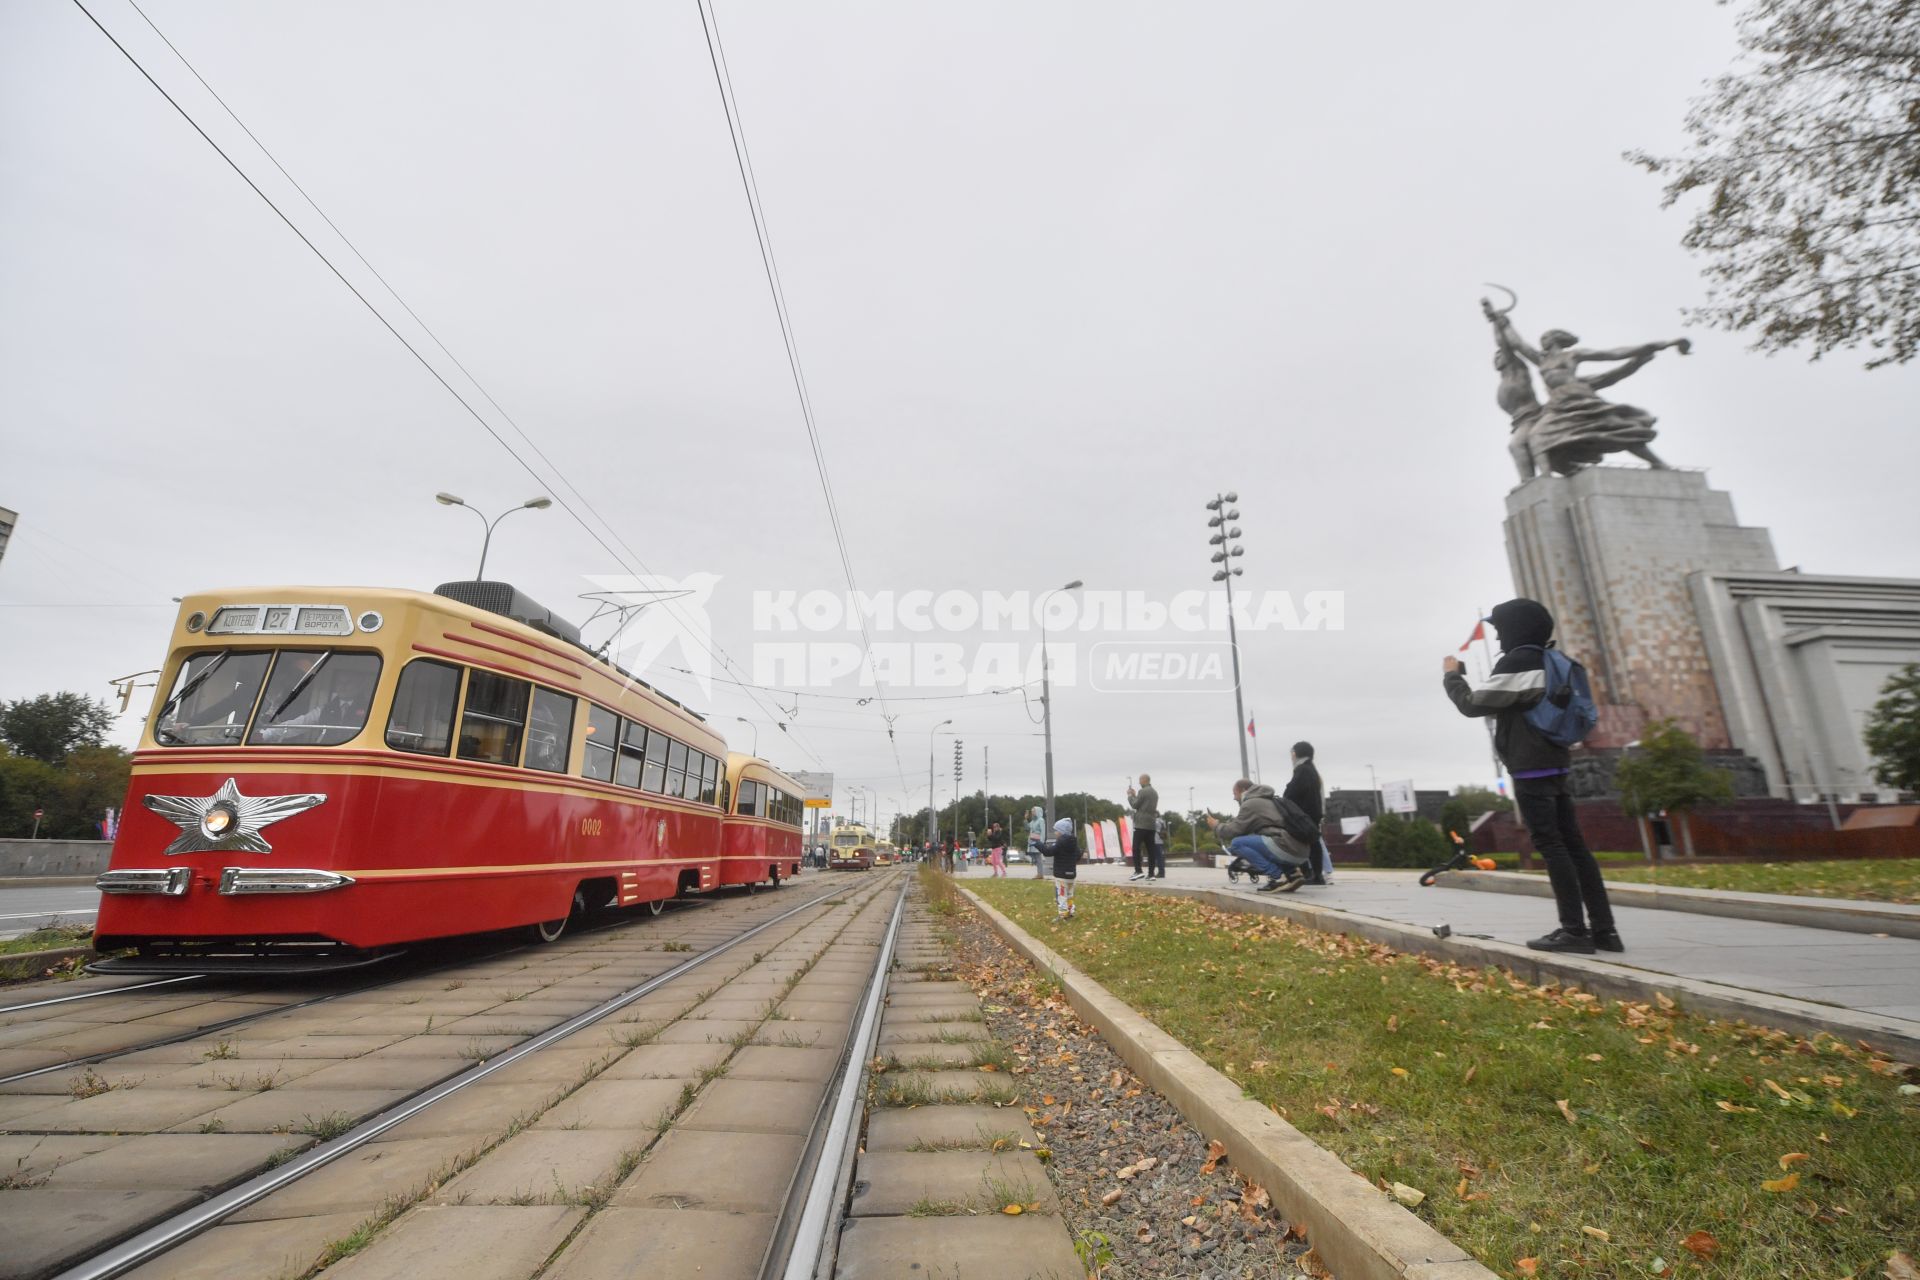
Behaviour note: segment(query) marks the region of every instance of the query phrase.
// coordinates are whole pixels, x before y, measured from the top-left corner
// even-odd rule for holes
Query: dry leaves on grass
[[[1903,1251],[1896,1251],[1889,1256],[1883,1273],[1888,1280],[1920,1280],[1920,1267],[1916,1267],[1915,1260]]]
[[[1720,1243],[1713,1235],[1703,1230],[1696,1230],[1680,1242],[1682,1247],[1703,1261],[1712,1259],[1719,1251]]]
[[[1530,1256],[1517,1259],[1514,1264],[1517,1273],[1528,1278],[1537,1276],[1539,1267],[1539,1258]]]
[[[1762,1189],[1770,1193],[1781,1194],[1794,1190],[1799,1185],[1799,1175],[1795,1173],[1789,1173],[1781,1178],[1761,1182]]]
[[[1566,1099],[1556,1100],[1555,1105],[1570,1125],[1576,1123],[1576,1118],[1570,1105],[1570,1101]]]

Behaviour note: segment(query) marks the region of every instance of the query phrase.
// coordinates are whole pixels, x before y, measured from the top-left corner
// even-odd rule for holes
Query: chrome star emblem
[[[272,846],[258,834],[264,827],[325,803],[326,795],[315,793],[254,797],[244,796],[231,777],[210,797],[148,795],[142,799],[143,806],[181,827],[181,835],[162,852],[168,855],[216,850],[233,850],[263,854],[272,853]]]

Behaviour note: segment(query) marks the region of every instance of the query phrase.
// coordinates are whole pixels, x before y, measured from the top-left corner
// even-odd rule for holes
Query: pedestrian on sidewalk
[[[1465,676],[1463,664],[1450,654],[1443,664],[1445,691],[1464,716],[1495,718],[1495,748],[1514,781],[1517,812],[1545,863],[1559,913],[1560,927],[1526,944],[1534,950],[1583,954],[1624,951],[1597,862],[1584,842],[1566,780],[1570,770],[1570,750],[1542,735],[1527,716],[1547,694],[1546,657],[1555,625],[1550,611],[1537,601],[1519,597],[1496,606],[1486,620],[1493,625],[1502,652],[1484,686],[1473,688]]]
[[[1156,819],[1154,832],[1153,865],[1157,872],[1157,878],[1165,878],[1165,860],[1168,832],[1167,817],[1163,814]]]
[[[1208,814],[1207,821],[1229,852],[1246,860],[1256,871],[1268,879],[1259,892],[1295,892],[1305,881],[1306,849],[1286,830],[1273,788],[1241,778],[1233,784],[1233,795],[1239,807],[1236,817],[1224,823]]]
[[[1034,878],[1044,878],[1048,875],[1043,844],[1047,833],[1043,808],[1039,804],[1031,807],[1027,825],[1028,839],[1027,844],[1028,856],[1034,868]]]
[[[996,820],[990,826],[987,838],[988,848],[988,856],[991,872],[994,877],[1005,878],[1005,858],[1008,839],[1005,831]]]
[[[1308,885],[1324,885],[1331,881],[1331,859],[1323,835],[1319,830],[1324,822],[1324,786],[1314,761],[1314,749],[1311,743],[1303,740],[1295,743],[1291,749],[1293,773],[1283,792],[1284,797],[1294,802],[1312,821],[1316,830],[1314,848],[1310,850],[1306,872]]]
[[[1079,846],[1074,833],[1074,824],[1070,818],[1061,818],[1054,823],[1055,838],[1045,846],[1045,854],[1050,857],[1055,886],[1057,915],[1059,921],[1071,920],[1075,913],[1073,900],[1079,857]]]
[[[1138,780],[1138,789],[1130,785],[1127,790],[1133,828],[1131,853],[1133,874],[1130,881],[1155,878],[1154,834],[1158,816],[1158,797],[1148,774],[1141,773]]]

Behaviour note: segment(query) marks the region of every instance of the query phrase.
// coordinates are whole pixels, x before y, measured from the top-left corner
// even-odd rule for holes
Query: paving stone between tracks
[[[327,1066],[301,1077],[298,1084],[301,1089],[327,1090],[340,1089],[423,1089],[473,1066],[473,1060],[451,1055],[443,1057],[385,1057],[378,1053]]]
[[[0,1136],[0,1171],[27,1185],[39,1182],[61,1166],[131,1140],[124,1135],[45,1135],[24,1134]]]
[[[422,1277],[459,1276],[480,1280],[531,1275],[585,1214],[585,1209],[566,1206],[433,1206],[421,1207],[403,1216],[364,1250],[326,1272],[338,1280],[418,1280]]]
[[[874,1098],[878,1105],[889,1106],[967,1103],[980,1101],[998,1104],[1018,1101],[1019,1086],[1009,1075],[996,1072],[943,1070],[888,1073],[878,1080]]]
[[[938,1105],[921,1107],[875,1109],[868,1116],[865,1146],[868,1152],[890,1152],[960,1150],[984,1150],[1019,1151],[1023,1142],[1036,1147],[1041,1143],[1020,1109],[973,1105]]]
[[[305,1136],[260,1134],[153,1134],[136,1137],[98,1153],[63,1165],[53,1173],[47,1185],[58,1188],[168,1189],[214,1191],[238,1181],[281,1152],[296,1153],[312,1145],[315,1139]]]
[[[598,1212],[545,1275],[545,1280],[622,1280],[645,1277],[699,1277],[703,1280],[744,1280],[756,1276],[775,1224],[774,1214],[693,1209],[655,1209],[615,1206]]]
[[[657,1079],[698,1080],[706,1071],[728,1060],[732,1047],[725,1043],[685,1044],[645,1044],[628,1052],[605,1070],[599,1078],[611,1080],[634,1080]]]
[[[680,1106],[683,1090],[692,1082],[676,1079],[636,1080],[596,1078],[572,1093],[541,1115],[534,1125],[540,1130],[625,1129],[656,1128]]]
[[[0,1115],[23,1101],[27,1108],[17,1109],[4,1121],[4,1128],[14,1131],[56,1132],[159,1132],[228,1104],[235,1095],[207,1089],[155,1089],[143,1087],[117,1090],[63,1103],[46,1096],[19,1096],[0,1099]]]
[[[738,1050],[728,1064],[727,1078],[736,1081],[826,1081],[839,1059],[839,1049],[815,1046],[803,1048],[774,1045],[752,1044]]]
[[[561,1043],[494,1071],[484,1078],[489,1084],[572,1084],[582,1079],[592,1069],[606,1063],[615,1057],[618,1051],[611,1047],[596,1045],[571,1046],[567,1043]]]
[[[364,1218],[363,1214],[343,1213],[267,1222],[224,1224],[190,1240],[128,1274],[121,1280],[292,1280],[308,1271],[329,1243],[349,1236]]]
[[[724,1210],[742,1213],[758,1213],[785,1195],[804,1146],[804,1138],[788,1135],[683,1130],[676,1128],[663,1137],[633,1176],[614,1193],[612,1204],[632,1207]]]
[[[827,1047],[838,1051],[848,1038],[850,1021],[830,1022],[780,1019],[769,1021],[760,1026],[751,1039],[749,1044],[788,1047]]]
[[[741,1035],[752,1034],[760,1024],[758,1020],[715,1019],[711,1020],[684,1020],[665,1027],[654,1037],[655,1043],[725,1043]]]
[[[224,1132],[297,1132],[321,1126],[337,1127],[343,1122],[355,1122],[411,1095],[413,1089],[306,1089],[297,1086],[254,1094],[167,1126],[173,1132],[194,1132],[215,1124]],[[223,1092],[201,1091],[201,1095],[216,1102],[231,1095]]]
[[[966,1150],[903,1152],[869,1150],[860,1157],[856,1170],[850,1214],[855,1217],[901,1215],[920,1210],[924,1213],[996,1213],[1015,1202],[1032,1212],[1058,1213],[1058,1199],[1039,1159],[1027,1152],[996,1153]]]
[[[120,1239],[152,1219],[175,1212],[201,1198],[197,1192],[173,1190],[56,1189],[49,1187],[5,1192],[0,1203],[0,1280],[21,1280],[48,1275],[61,1266],[97,1251],[104,1242]]]
[[[252,1222],[340,1213],[370,1214],[391,1197],[407,1197],[415,1194],[472,1150],[459,1136],[369,1143],[241,1210],[228,1220],[232,1222]]]
[[[995,1217],[989,1219],[951,1218],[866,1217],[848,1221],[841,1237],[834,1280],[898,1280],[902,1277],[962,1276],[967,1280],[1066,1280],[1086,1274],[1060,1221],[1048,1216]]]
[[[965,1067],[974,1064],[976,1054],[989,1042],[982,1040],[958,1044],[937,1042],[925,1043],[905,1043],[887,1047],[882,1054],[892,1057],[902,1068],[934,1070],[950,1067]]]
[[[640,1154],[656,1137],[656,1129],[526,1130],[487,1153],[479,1162],[450,1181],[431,1197],[434,1204],[560,1203],[573,1201],[591,1189],[608,1190],[624,1156]]]
[[[485,1081],[467,1086],[388,1131],[382,1138],[397,1139],[459,1135],[503,1134],[517,1121],[530,1118],[536,1112],[544,1109],[565,1086],[557,1085],[531,1088],[524,1084],[495,1084],[490,1076]]]
[[[950,1022],[928,1022],[906,1021],[888,1025],[883,1023],[878,1042],[882,1048],[903,1044],[926,1043],[960,1040],[987,1040],[989,1036],[984,1024],[976,1021]]]
[[[794,1081],[737,1080],[727,1078],[714,1081],[702,1089],[696,1102],[674,1122],[676,1129],[803,1135],[812,1130],[826,1080]]]

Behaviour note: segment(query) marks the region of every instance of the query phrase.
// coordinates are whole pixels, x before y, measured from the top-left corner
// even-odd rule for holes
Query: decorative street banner
[[[1103,834],[1098,824],[1092,824],[1085,827],[1086,846],[1083,850],[1083,854],[1087,859],[1104,861],[1105,855]]]
[[[1115,856],[1123,861],[1129,857],[1133,846],[1133,828],[1130,816],[1123,815],[1118,820],[1119,842],[1115,851]]]
[[[1122,855],[1117,828],[1112,820],[1106,820],[1099,824],[1103,839],[1102,861],[1107,861]]]

